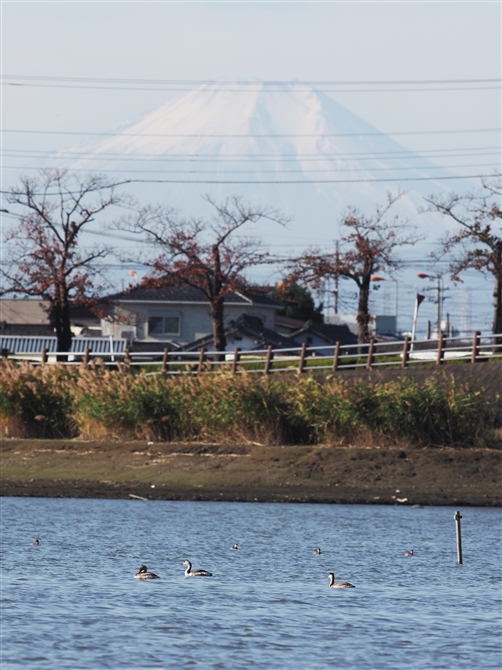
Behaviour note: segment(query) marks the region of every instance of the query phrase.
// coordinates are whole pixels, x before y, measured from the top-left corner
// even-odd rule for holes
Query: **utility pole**
[[[442,292],[441,277],[439,274],[437,277],[437,293],[436,297],[437,305],[437,337],[439,338],[442,331],[441,327],[442,307]]]
[[[335,266],[334,291],[334,314],[337,315],[339,306],[339,275],[338,271],[339,265],[339,243],[337,239],[335,246],[336,250],[335,253]]]

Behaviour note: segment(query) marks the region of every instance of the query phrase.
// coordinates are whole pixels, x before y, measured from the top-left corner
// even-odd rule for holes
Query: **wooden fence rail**
[[[1,359],[26,360],[34,364],[44,365],[59,362],[65,365],[89,365],[94,359],[105,365],[147,366],[150,373],[177,374],[202,374],[219,371],[237,374],[246,371],[250,373],[275,374],[282,372],[295,373],[299,375],[316,371],[334,374],[340,370],[360,368],[369,370],[380,367],[398,366],[405,368],[411,365],[423,364],[442,365],[446,362],[461,361],[474,363],[489,359],[502,358],[502,334],[481,335],[477,330],[471,338],[448,338],[442,335],[436,340],[416,341],[412,343],[409,336],[400,341],[377,342],[373,339],[366,344],[344,345],[338,342],[333,346],[306,346],[283,349],[272,349],[243,351],[237,347],[231,352],[208,351],[204,348],[191,352],[172,350],[165,347],[156,351],[135,351],[127,346],[121,351],[111,349],[107,352],[93,352],[90,346],[84,347],[80,345],[79,352],[48,352],[45,346],[39,353],[27,352],[11,353],[2,348]]]

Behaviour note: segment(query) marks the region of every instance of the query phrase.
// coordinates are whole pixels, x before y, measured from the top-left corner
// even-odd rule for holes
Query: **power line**
[[[278,158],[283,157],[315,157],[321,155],[325,157],[366,156],[378,155],[383,156],[409,154],[410,150],[405,148],[395,151],[388,151],[380,152],[376,151],[366,152],[308,153],[298,153],[260,154],[260,157]],[[464,147],[444,149],[435,149],[423,150],[420,155],[425,154],[434,154],[445,151],[452,153],[463,151],[469,152],[474,151],[501,149],[501,145],[488,145],[490,146],[472,147]],[[72,157],[84,157],[88,155],[90,151],[82,150],[64,149],[62,150],[52,150],[57,155],[68,155]],[[221,154],[170,154],[170,157],[190,158],[194,157],[205,158],[221,158]],[[23,149],[4,149],[4,151],[11,151],[23,154],[47,155],[49,150]],[[116,156],[121,157],[130,155],[123,152],[101,152],[98,154],[102,157]],[[136,153],[135,156],[146,158],[157,157],[164,160],[164,156],[160,154],[148,153]],[[238,154],[225,154],[225,157],[237,157],[248,156],[247,152]]]
[[[357,179],[334,179],[290,180],[220,180],[216,179],[196,180],[174,179],[127,179],[109,184],[107,188],[135,184],[187,184],[222,185],[295,185],[328,184],[375,183],[381,182],[394,183],[420,181],[432,181],[439,182],[447,180],[458,180],[488,178],[492,177],[492,174],[472,174],[459,176],[452,175],[437,177],[405,177]],[[94,171],[88,170],[78,170],[76,169],[71,172],[80,172],[89,173]],[[45,193],[46,196],[59,195],[56,193]],[[11,191],[0,190],[0,193],[6,194]],[[10,166],[3,166],[15,169],[20,169]],[[39,168],[24,168],[36,170]],[[33,193],[33,195],[42,195],[37,193]]]
[[[169,92],[191,92],[194,87],[187,86],[182,88],[170,86],[158,86],[154,88],[143,86],[114,86],[78,84],[50,84],[28,83],[16,83],[0,81],[0,85],[5,87],[28,88],[62,89],[79,90],[120,91]],[[379,88],[367,89],[321,88],[310,86],[305,88],[305,92],[328,93],[376,93],[433,92],[446,93],[460,91],[500,90],[500,84],[495,86],[469,86],[455,87],[442,85],[432,88]],[[263,94],[276,93],[289,93],[291,89],[279,88],[245,88],[226,88],[220,91],[224,93],[259,93]]]
[[[386,158],[388,160],[398,160],[407,159],[422,160],[428,156],[435,158],[458,158],[495,155],[500,157],[500,147],[493,146],[484,151],[475,153],[475,149],[427,150],[416,153],[409,150],[396,152],[363,152],[324,154],[261,154],[250,157],[246,154],[227,154],[223,155],[215,154],[206,156],[181,154],[139,154],[131,155],[124,153],[103,152],[95,153],[91,151],[81,152],[55,150],[50,153],[43,151],[8,149],[3,151],[3,157],[26,159],[30,158],[52,160],[86,160],[90,158],[116,162],[145,162],[168,163],[188,162],[199,163],[234,163],[241,162],[246,163],[275,161],[280,160],[284,162],[317,162],[341,159],[348,160],[352,157],[356,160],[361,158],[372,159]]]
[[[143,83],[164,85],[168,84],[197,86],[202,85],[216,85],[221,86],[232,85],[251,86],[259,84],[268,85],[289,85],[293,86],[302,85],[310,86],[315,85],[393,85],[428,84],[489,83],[502,82],[500,78],[445,79],[411,80],[262,80],[217,80],[213,79],[197,80],[150,79],[140,78],[109,78],[87,77],[46,76],[36,75],[9,75],[3,74],[1,78],[10,80],[65,81],[92,83],[129,83],[136,84]]]
[[[216,168],[211,170],[153,170],[106,169],[106,173],[119,174],[170,174],[172,173],[184,175],[209,174],[227,174],[242,175],[249,174],[253,175],[272,174],[302,174],[355,172],[381,172],[398,170],[403,171],[444,170],[448,169],[471,168],[479,167],[496,169],[500,163],[483,163],[479,164],[471,164],[446,166],[438,165],[430,165],[425,167],[405,166],[397,168],[390,167],[378,168],[338,168],[287,170],[260,170],[256,171],[246,170],[220,170]],[[38,170],[40,168],[34,167],[27,167],[19,168],[18,166],[2,165],[6,169]],[[75,172],[95,172],[95,169],[83,169],[77,168],[70,171]],[[438,180],[443,177],[437,177]]]
[[[214,138],[218,139],[233,138],[300,138],[319,137],[319,134],[280,134],[276,133],[264,134],[216,134],[152,133],[131,133],[97,132],[43,130],[10,129],[2,129],[3,133],[51,135],[63,135],[109,137],[127,138],[131,137],[152,138]],[[435,130],[429,131],[407,131],[383,132],[379,131],[350,133],[323,133],[321,137],[359,137],[390,136],[439,135],[485,133],[501,132],[502,128],[485,128],[483,129]]]

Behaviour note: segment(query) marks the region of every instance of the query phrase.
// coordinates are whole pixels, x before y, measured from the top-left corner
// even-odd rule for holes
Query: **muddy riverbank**
[[[224,446],[210,444],[89,442],[66,440],[33,440],[3,439],[1,445],[1,496],[128,498],[206,500],[396,504],[500,506],[502,502],[502,451],[494,449],[408,448],[377,447],[263,446],[255,444]]]

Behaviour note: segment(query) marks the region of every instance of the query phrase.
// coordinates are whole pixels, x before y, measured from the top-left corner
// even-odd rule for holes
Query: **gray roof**
[[[311,321],[307,321],[303,327],[291,334],[292,338],[301,334],[308,333],[315,334],[324,339],[330,344],[334,344],[339,341],[343,345],[356,344],[358,340],[356,336],[352,332],[347,325],[339,325],[320,323]]]
[[[202,290],[185,284],[170,286],[159,288],[148,288],[141,285],[132,287],[109,297],[108,299],[113,302],[117,301],[146,302],[200,302],[207,303],[208,301]],[[281,309],[282,305],[273,299],[266,296],[250,292],[241,293],[232,291],[225,296],[224,302],[238,304],[267,306],[272,308]]]
[[[301,345],[292,338],[282,335],[276,331],[265,327],[262,321],[259,317],[242,314],[236,320],[229,323],[225,328],[225,334],[227,338],[238,335],[245,336],[255,340],[255,349],[259,350],[271,346],[275,349],[296,348],[301,349]],[[212,344],[214,335],[210,334],[206,336],[188,344],[181,348],[185,351],[193,351]]]

